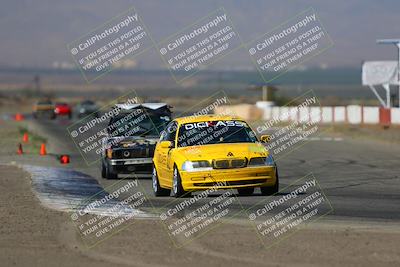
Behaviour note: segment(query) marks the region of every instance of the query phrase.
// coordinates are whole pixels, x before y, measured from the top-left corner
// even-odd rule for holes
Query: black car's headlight
[[[212,168],[209,162],[204,160],[202,161],[185,161],[182,165],[182,170],[185,171],[203,171],[212,170]]]

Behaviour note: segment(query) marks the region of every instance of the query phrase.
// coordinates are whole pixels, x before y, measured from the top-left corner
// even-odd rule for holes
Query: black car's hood
[[[156,144],[158,140],[158,136],[148,136],[144,137],[138,136],[129,136],[127,137],[114,137],[108,138],[107,142],[113,147],[117,147],[128,148],[138,146],[152,146]]]

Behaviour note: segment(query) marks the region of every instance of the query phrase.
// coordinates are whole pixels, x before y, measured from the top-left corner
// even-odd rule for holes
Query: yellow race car
[[[237,189],[239,195],[249,195],[253,194],[255,187],[260,187],[263,195],[275,194],[279,188],[279,183],[277,167],[272,156],[261,143],[269,141],[269,135],[262,135],[260,143],[255,134],[246,122],[239,117],[222,115],[204,115],[178,118],[169,123],[165,131],[163,131],[155,149],[153,160],[152,185],[155,196],[169,196],[171,191],[174,197],[188,196],[192,191],[212,189]]]

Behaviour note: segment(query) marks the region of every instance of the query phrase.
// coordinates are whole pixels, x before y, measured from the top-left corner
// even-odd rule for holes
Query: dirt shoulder
[[[16,166],[10,166],[0,165],[0,171],[1,175],[0,184],[0,201],[1,205],[0,230],[1,235],[0,244],[0,261],[2,266],[103,266],[102,261],[87,257],[76,247],[66,245],[61,239],[62,233],[66,230],[62,227],[68,219],[67,214],[43,208],[38,201],[31,190],[29,175]]]
[[[377,125],[355,125],[345,124],[341,125],[339,123],[338,125],[326,126],[321,127],[324,132],[324,129],[327,133],[334,134],[341,137],[348,138],[382,142],[392,144],[400,144],[400,126],[391,126],[387,128]]]

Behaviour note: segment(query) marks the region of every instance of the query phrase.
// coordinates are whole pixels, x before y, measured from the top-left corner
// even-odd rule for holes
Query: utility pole
[[[40,86],[40,77],[39,75],[35,75],[34,78],[34,85],[37,96],[40,97],[40,92],[41,94],[40,89],[41,89]]]

